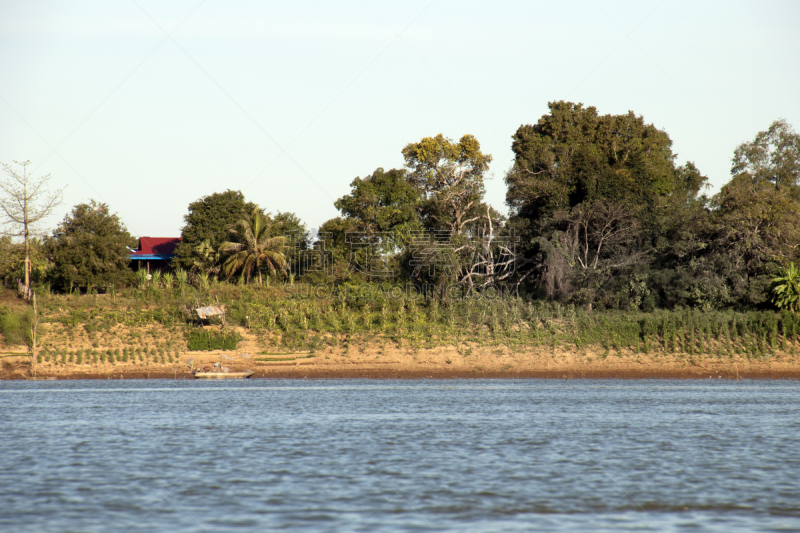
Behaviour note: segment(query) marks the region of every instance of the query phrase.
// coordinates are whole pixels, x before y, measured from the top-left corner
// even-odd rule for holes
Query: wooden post
[[[33,315],[33,319],[31,327],[31,354],[32,358],[31,367],[33,376],[36,377],[36,367],[38,351],[37,346],[38,313],[35,293],[32,294]]]

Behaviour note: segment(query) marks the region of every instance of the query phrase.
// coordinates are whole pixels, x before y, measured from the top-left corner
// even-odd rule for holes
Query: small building
[[[129,256],[133,264],[133,269],[137,270],[144,267],[148,273],[154,270],[166,271],[172,269],[170,264],[175,255],[176,248],[181,239],[178,237],[139,237],[139,243],[138,250],[132,250]]]

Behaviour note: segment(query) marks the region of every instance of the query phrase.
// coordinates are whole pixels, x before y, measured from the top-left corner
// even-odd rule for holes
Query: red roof
[[[182,239],[175,237],[139,237],[139,249],[131,255],[174,255],[177,245]]]

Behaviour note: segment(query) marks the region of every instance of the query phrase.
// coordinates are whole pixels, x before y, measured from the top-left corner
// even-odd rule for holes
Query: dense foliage
[[[0,237],[0,285],[11,287],[16,285],[16,280],[24,280],[25,248],[23,243],[13,241],[10,236]],[[31,278],[34,283],[45,282],[52,265],[48,260],[43,241],[33,237],[29,242],[29,251],[31,263]]]
[[[215,193],[201,198],[189,204],[188,213],[184,216],[185,224],[181,233],[181,241],[176,251],[176,263],[186,270],[210,271],[217,274],[221,269],[219,249],[223,243],[230,240],[230,231],[245,213],[251,213],[256,205],[245,201],[244,196],[240,191],[228,190],[222,193]]]
[[[511,224],[522,236],[517,281],[531,294],[584,305],[631,309],[687,306],[705,309],[769,307],[769,277],[796,257],[800,249],[800,225],[798,136],[781,121],[736,150],[731,180],[713,199],[699,196],[707,180],[690,161],[678,167],[668,135],[633,114],[600,116],[594,108],[566,102],[555,102],[536,125],[521,125],[514,137],[515,164],[506,176]]]
[[[116,215],[110,213],[107,205],[93,201],[88,204],[80,204],[74,207],[54,232],[48,243],[47,248],[53,265],[50,276],[57,287],[69,291],[79,287],[88,290],[96,288],[104,288],[129,282],[133,279],[129,264],[129,247],[134,246],[136,242]]]
[[[352,181],[350,192],[333,202],[341,215],[323,223],[314,243],[301,219],[292,213],[271,215],[234,190],[210,194],[189,204],[175,262],[176,274],[156,272],[151,283],[145,272],[134,282],[143,291],[162,284],[183,288],[192,282],[206,288],[221,278],[269,285],[273,282],[310,283],[334,288],[377,283],[399,287],[410,286],[447,306],[458,300],[500,290],[529,301],[549,300],[583,309],[653,310],[658,309],[740,310],[795,309],[784,296],[776,296],[777,279],[787,277],[791,263],[800,261],[800,136],[782,119],[733,151],[730,181],[713,198],[703,194],[709,181],[692,162],[679,163],[668,134],[634,113],[602,116],[595,107],[557,100],[535,123],[521,125],[512,137],[513,164],[506,174],[508,218],[484,202],[485,180],[492,158],[471,134],[453,141],[440,133],[403,146],[404,168],[380,169]],[[125,284],[133,281],[124,257],[131,238],[104,204],[78,205],[48,241],[48,254],[37,240],[30,243],[34,279],[65,290]],[[6,283],[20,276],[20,244],[0,239],[0,276]]]

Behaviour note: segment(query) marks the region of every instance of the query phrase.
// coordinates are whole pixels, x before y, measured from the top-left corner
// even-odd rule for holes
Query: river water
[[[356,380],[292,381],[254,380],[231,382],[109,380],[104,381],[0,382],[0,531],[24,532],[186,531],[554,531],[800,531],[800,385],[789,381],[707,381],[525,380],[382,381]]]

